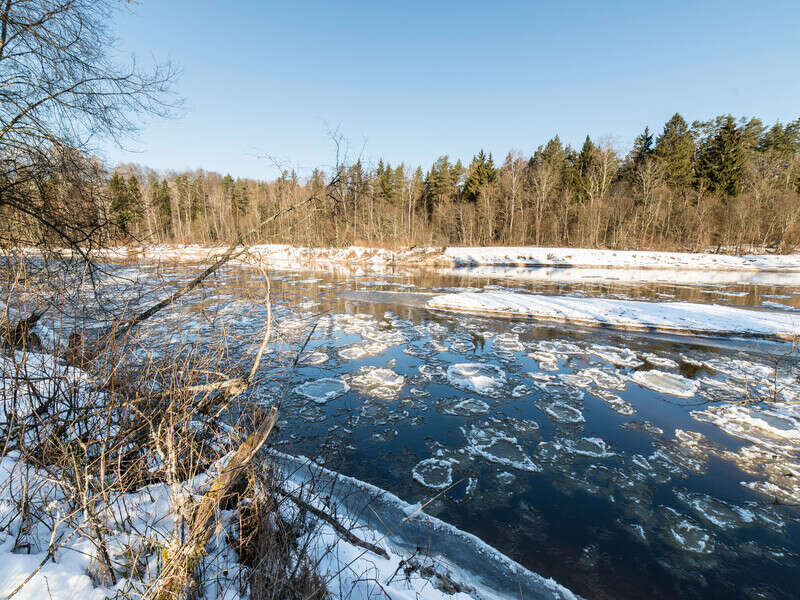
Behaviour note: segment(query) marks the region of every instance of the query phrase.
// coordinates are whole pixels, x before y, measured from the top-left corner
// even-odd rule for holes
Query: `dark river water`
[[[564,325],[429,313],[420,294],[483,289],[661,301],[678,300],[746,305],[776,311],[800,307],[800,290],[777,281],[704,285],[668,280],[635,283],[592,280],[563,282],[428,272],[359,273],[270,269],[273,336],[256,396],[265,405],[281,402],[279,450],[311,457],[327,467],[387,489],[410,503],[427,503],[425,511],[474,534],[532,570],[552,578],[586,598],[663,599],[686,598],[799,598],[800,590],[800,511],[791,505],[800,501],[800,389],[797,357],[790,344],[748,340],[658,336],[571,328]],[[240,352],[251,353],[267,315],[256,299],[263,295],[263,278],[256,269],[230,268],[182,304],[181,339],[204,339],[214,335],[220,323],[242,337]],[[297,351],[307,341],[296,368],[291,367]],[[186,268],[174,269],[175,277],[188,277]]]

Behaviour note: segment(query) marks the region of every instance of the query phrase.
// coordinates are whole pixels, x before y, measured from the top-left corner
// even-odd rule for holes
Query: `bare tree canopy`
[[[170,94],[170,86],[176,73],[169,63],[142,70],[133,58],[125,65],[115,59],[115,40],[110,29],[114,14],[126,3],[119,0],[3,0],[0,10],[0,207],[4,218],[0,242],[41,245],[52,240],[74,247],[95,243],[103,237],[97,235],[106,222],[102,187],[104,176],[102,165],[89,157],[99,139],[110,139],[119,143],[136,130],[136,118],[144,113],[167,116],[175,106]]]

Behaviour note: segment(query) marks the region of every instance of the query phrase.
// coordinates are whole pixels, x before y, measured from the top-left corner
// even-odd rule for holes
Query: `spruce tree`
[[[481,188],[486,185],[497,181],[497,170],[494,166],[491,154],[487,156],[482,149],[478,155],[474,157],[469,169],[464,186],[463,196],[465,200],[473,202],[477,200],[479,196]]]
[[[732,196],[738,195],[744,172],[746,154],[745,129],[738,127],[734,118],[730,115],[717,117],[713,123],[698,124],[698,129],[704,129],[707,133],[701,141],[697,164],[698,175],[710,189]]]
[[[673,189],[679,191],[685,190],[692,184],[694,177],[693,165],[696,149],[694,140],[686,122],[679,113],[675,113],[666,123],[662,133],[657,139],[653,153],[663,173],[666,183]]]
[[[645,162],[651,155],[653,151],[653,136],[649,131],[649,127],[645,127],[644,132],[635,139],[633,148],[630,154],[630,161],[634,167],[638,166]]]
[[[123,235],[127,235],[129,223],[128,206],[128,191],[124,179],[118,172],[114,172],[109,181],[108,190],[111,202],[110,207],[113,220]]]
[[[161,232],[168,235],[172,228],[172,206],[171,195],[168,183],[165,178],[159,186],[157,179],[153,183],[153,202],[159,225]]]

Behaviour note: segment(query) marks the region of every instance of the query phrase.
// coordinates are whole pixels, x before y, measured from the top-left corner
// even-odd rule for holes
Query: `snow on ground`
[[[389,249],[354,246],[343,248],[315,248],[294,246],[285,244],[264,244],[250,247],[249,254],[288,268],[306,265],[343,265],[379,268],[389,265],[456,267],[553,267],[564,270],[547,274],[547,278],[593,277],[616,277],[601,271],[605,269],[626,269],[637,270],[658,269],[687,272],[686,281],[696,283],[699,277],[717,283],[768,283],[745,275],[708,275],[708,271],[800,273],[800,255],[747,254],[743,255],[642,251],[630,251],[566,248],[514,247],[432,247]],[[198,261],[223,254],[228,248],[222,247],[211,248],[194,245],[122,247],[106,250],[104,256],[117,259],[132,258],[163,261]],[[503,275],[503,271],[477,271],[472,274]],[[536,277],[536,271],[528,270],[516,275]],[[569,274],[568,268],[579,268],[584,270]],[[627,275],[617,276],[627,280]],[[639,275],[651,280],[651,276]],[[593,273],[592,268],[602,272]]]
[[[335,591],[342,590],[341,596],[357,599],[378,598],[430,600],[447,600],[524,598],[535,600],[577,600],[577,596],[551,579],[533,573],[475,537],[425,513],[422,506],[408,504],[392,494],[369,484],[328,470],[309,460],[272,451],[278,466],[289,478],[286,488],[305,490],[316,497],[313,504],[337,506],[340,521],[353,523],[352,529],[358,536],[384,548],[389,554],[388,560],[374,555],[339,538],[326,523],[320,522],[312,552],[322,553],[321,572],[335,574],[337,585],[328,585],[335,597],[340,597]],[[437,488],[450,477],[445,460],[427,459],[417,465],[413,477]],[[409,556],[417,556],[418,561],[435,573],[425,579],[414,572],[408,578],[402,574],[402,567],[411,565]],[[449,590],[462,590],[450,595],[437,589],[447,581]],[[330,551],[331,540],[335,543],[335,551]]]
[[[428,301],[426,307],[433,310],[461,312],[506,317],[522,317],[570,323],[586,326],[596,326],[645,331],[655,331],[682,334],[729,335],[784,339],[793,340],[800,332],[800,316],[785,312],[765,311],[724,306],[683,302],[649,302],[596,298],[582,298],[563,296],[547,296],[502,292],[479,293],[465,292],[435,296]]]
[[[535,266],[578,267],[643,268],[660,268],[712,270],[771,270],[800,272],[800,255],[729,255],[706,253],[696,253],[606,250],[570,248],[510,247],[448,247],[442,255],[457,265]]]

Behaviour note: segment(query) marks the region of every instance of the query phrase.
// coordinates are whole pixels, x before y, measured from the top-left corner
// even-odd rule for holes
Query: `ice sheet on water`
[[[686,398],[694,396],[698,387],[697,381],[686,378],[680,375],[654,369],[645,371],[635,371],[630,379],[641,386],[660,393],[670,395]]]
[[[365,366],[358,370],[349,380],[350,384],[362,393],[379,398],[387,400],[395,399],[398,395],[405,383],[405,378],[391,369],[372,366]]]
[[[349,391],[349,385],[341,379],[337,378],[323,378],[315,380],[309,381],[294,388],[295,392],[319,404],[323,404]]]
[[[637,357],[635,353],[629,349],[606,345],[592,345],[588,347],[588,352],[616,366],[633,368],[641,366],[644,363]]]
[[[509,486],[516,481],[516,475],[510,472],[504,471],[505,472],[498,473],[496,477],[498,482],[502,486]]]
[[[569,376],[573,374],[562,374],[558,376],[545,373],[525,373],[525,375],[533,380],[532,385],[540,391],[552,396],[566,398],[572,401],[579,401],[583,399],[585,394],[576,381]],[[586,378],[587,384],[591,382]]]
[[[463,416],[467,417],[489,413],[489,405],[485,402],[481,400],[473,398],[439,398],[435,403],[437,410],[443,414],[454,416]]]
[[[774,508],[753,502],[749,502],[742,506],[736,505],[703,493],[692,492],[678,488],[675,492],[676,497],[687,506],[705,523],[722,530],[741,528],[756,523],[778,533],[784,532],[786,522]]]
[[[437,490],[442,490],[453,484],[453,461],[439,458],[428,458],[417,463],[412,470],[412,478],[423,486]]]
[[[548,352],[536,351],[527,354],[530,357],[537,361],[541,370],[546,371],[559,371],[558,359],[558,355]]]
[[[536,345],[539,351],[562,355],[570,355],[583,354],[584,350],[576,344],[563,340],[552,339],[554,340],[542,340],[537,342]]]
[[[501,352],[507,353],[520,352],[525,349],[523,345],[520,341],[519,336],[515,333],[504,333],[495,336],[492,342],[493,348]]]
[[[699,421],[713,424],[732,436],[746,440],[769,451],[791,457],[800,450],[800,415],[794,406],[775,403],[768,406],[757,404],[744,405],[734,404],[726,404],[710,406],[703,410],[690,412],[692,416]]]
[[[506,373],[497,366],[485,363],[458,363],[449,366],[446,373],[448,381],[453,386],[480,394],[492,396],[499,394],[507,380]]]
[[[381,342],[373,341],[369,341],[365,342],[362,342],[345,347],[339,350],[338,354],[341,359],[346,360],[357,360],[365,357],[378,355],[388,349],[387,345]]]
[[[703,366],[724,375],[743,382],[758,381],[769,379],[774,377],[774,367],[749,360],[726,357],[713,357],[703,362]]]
[[[580,409],[574,406],[564,399],[556,396],[545,396],[535,401],[535,405],[546,414],[554,421],[558,423],[573,425],[585,423],[585,418]]]
[[[626,385],[625,378],[617,370],[603,369],[595,367],[582,370],[580,374],[591,379],[595,386],[601,389],[625,390]]]
[[[493,463],[511,467],[523,471],[537,472],[542,470],[541,466],[533,462],[529,456],[523,451],[516,438],[508,433],[492,427],[487,424],[480,425],[472,425],[468,428],[461,427],[461,430],[467,441],[466,451],[470,456],[483,458]]]
[[[591,394],[603,401],[615,412],[624,416],[632,416],[637,412],[633,405],[624,400],[618,395],[606,390],[598,389],[600,390],[592,390]]]
[[[562,451],[571,454],[595,458],[609,458],[617,455],[617,453],[612,451],[609,444],[605,440],[595,437],[582,437],[577,439],[564,438],[555,440],[551,443],[556,450]]]
[[[640,355],[646,362],[656,367],[677,369],[680,365],[674,360],[649,352],[642,352]]]
[[[665,525],[666,531],[665,539],[684,551],[701,554],[709,554],[713,552],[715,545],[712,536],[704,529],[671,507],[660,506],[660,516]]]
[[[317,351],[311,351],[313,352],[308,352],[303,355],[299,363],[304,366],[313,366],[323,364],[329,360],[329,356],[325,352]]]

